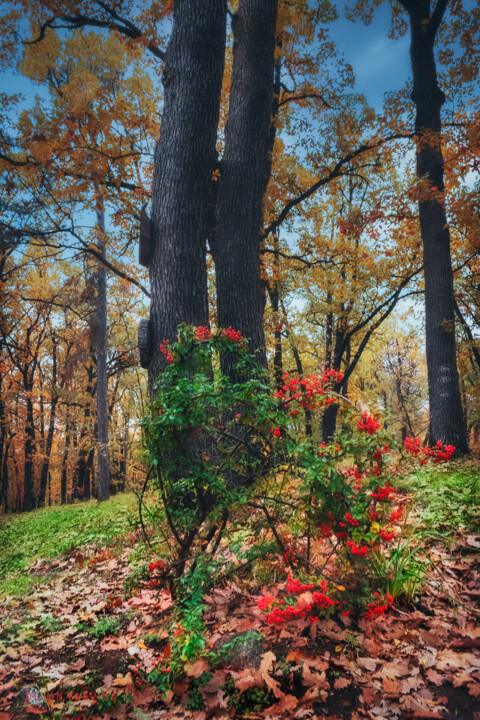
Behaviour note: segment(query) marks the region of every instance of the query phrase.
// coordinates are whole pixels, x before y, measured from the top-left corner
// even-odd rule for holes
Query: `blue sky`
[[[390,10],[388,2],[376,10],[372,23],[367,26],[360,22],[352,23],[346,20],[343,14],[344,2],[336,2],[339,15],[339,20],[329,25],[330,34],[347,60],[352,66],[357,79],[357,90],[363,93],[369,102],[377,111],[381,110],[384,92],[401,88],[410,77],[409,38],[405,37],[398,40],[388,39],[388,30],[390,22]],[[32,86],[30,82],[16,73],[10,71],[5,73],[0,73],[0,81],[4,92],[22,92],[32,97]],[[40,92],[37,86],[33,92]]]
[[[384,92],[400,89],[411,76],[408,35],[397,40],[391,40],[388,36],[391,10],[388,3],[384,3],[376,10],[371,24],[367,26],[360,22],[351,23],[343,15],[343,2],[336,2],[340,19],[329,26],[331,36],[352,67],[357,81],[356,89],[365,95],[369,104],[379,111],[381,110]]]

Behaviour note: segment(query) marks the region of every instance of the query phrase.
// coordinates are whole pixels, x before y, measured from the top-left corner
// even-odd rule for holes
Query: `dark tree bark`
[[[228,117],[225,132],[225,150],[222,160],[217,202],[217,228],[211,244],[212,253],[215,260],[218,321],[220,327],[231,327],[242,332],[258,355],[260,362],[266,363],[263,317],[265,299],[260,276],[260,232],[262,217],[262,203],[270,168],[269,153],[271,142],[270,125],[272,108],[277,0],[240,0],[232,25],[234,37],[232,83],[230,93]],[[227,356],[223,360],[225,372],[232,372]]]
[[[152,251],[150,260],[152,355],[149,365],[150,390],[165,360],[159,349],[161,342],[175,339],[178,325],[183,322],[199,325],[208,325],[208,308],[206,252],[208,197],[216,156],[215,149],[224,63],[226,28],[226,0],[204,0],[200,3],[189,0],[176,0],[174,8],[174,24],[166,55],[163,79],[164,91],[164,106],[160,137],[156,148],[152,197]]]
[[[98,500],[103,501],[109,498],[110,493],[109,431],[108,414],[108,387],[107,364],[107,327],[108,323],[107,308],[107,279],[105,266],[100,260],[97,270],[97,301],[96,324],[96,391],[97,413],[97,476]],[[97,202],[97,225],[99,233],[98,245],[101,255],[105,258],[105,244],[103,237],[105,230],[105,223],[103,201],[100,196]]]
[[[35,508],[35,501],[33,484],[34,478],[34,463],[35,437],[34,410],[32,397],[33,385],[33,373],[27,368],[23,374],[24,388],[27,397],[26,404],[25,438],[24,451],[24,480],[23,503],[23,511],[29,511]]]
[[[61,504],[66,504],[67,500],[67,478],[68,460],[70,445],[71,436],[70,429],[70,425],[69,408],[67,404],[66,412],[65,435],[65,444],[63,457],[62,462],[61,485]]]
[[[441,145],[441,109],[445,96],[438,86],[434,50],[435,38],[449,0],[438,0],[432,14],[430,0],[399,0],[409,14],[411,33],[411,47],[410,51],[413,76],[413,91],[412,98],[416,106],[417,165],[419,213],[423,252],[425,283],[426,349],[430,411],[431,443],[441,442],[455,445],[461,454],[469,451],[463,415],[456,358],[453,276],[450,251],[450,237],[445,208],[444,177],[444,163]]]
[[[91,472],[92,462],[90,458],[90,454],[85,445],[85,439],[91,431],[91,401],[87,400],[84,410],[82,426],[78,443],[79,447],[76,477],[77,480],[73,489],[73,499],[79,499],[86,500],[90,498],[91,490]],[[93,397],[94,389],[93,381],[94,371],[93,360],[91,360],[86,368],[87,372],[87,382],[86,395]]]

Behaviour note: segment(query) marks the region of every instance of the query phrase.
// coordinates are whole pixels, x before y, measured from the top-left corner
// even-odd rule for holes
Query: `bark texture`
[[[107,310],[107,279],[105,265],[99,261],[97,271],[97,302],[96,325],[96,341],[97,377],[96,381],[97,421],[97,478],[98,500],[102,501],[108,499],[110,495],[109,431],[108,414],[107,338],[108,319]],[[103,203],[100,197],[97,207],[97,225],[99,232],[98,246],[102,257],[105,257],[105,244],[103,237],[105,230],[105,223]]]
[[[425,283],[426,344],[431,430],[430,442],[434,444],[438,441],[456,446],[461,454],[469,451],[463,415],[456,358],[453,276],[450,249],[450,237],[445,206],[444,181],[444,162],[441,145],[441,109],[445,97],[438,85],[434,52],[435,38],[449,0],[438,0],[432,13],[429,0],[400,0],[409,13],[411,32],[411,60],[413,75],[413,99],[416,109],[415,127],[417,136],[417,168],[420,228],[422,236]]]
[[[152,295],[151,305],[152,355],[149,365],[150,390],[163,365],[164,357],[158,348],[163,341],[175,339],[177,326],[183,322],[199,325],[208,325],[208,305],[206,259],[207,214],[209,189],[216,158],[215,149],[224,61],[226,30],[226,0],[204,0],[200,2],[175,0],[173,32],[167,48],[163,79],[164,91],[164,107],[160,136],[156,149],[152,195],[151,254],[149,267]]]
[[[217,202],[217,228],[210,244],[215,262],[218,321],[220,327],[232,327],[248,338],[251,348],[257,350],[260,361],[266,363],[263,317],[265,299],[261,279],[260,254],[260,232],[262,216],[262,203],[269,172],[270,126],[272,107],[277,0],[241,0],[232,22],[234,38],[232,83],[230,93],[228,117],[225,132],[225,150],[222,160]],[[228,358],[223,358],[224,370],[231,373],[233,369],[228,366]]]

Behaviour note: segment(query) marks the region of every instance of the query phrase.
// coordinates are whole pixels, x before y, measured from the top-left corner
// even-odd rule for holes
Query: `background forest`
[[[228,8],[225,65],[216,71],[212,51],[206,59],[220,91],[218,125],[213,133],[201,123],[172,155],[178,167],[201,173],[190,151],[213,141],[218,159],[210,158],[204,207],[193,207],[206,255],[191,232],[163,221],[162,202],[177,207],[162,182],[179,174],[168,165],[169,147],[157,143],[165,112],[164,143],[171,126],[181,133],[185,116],[209,117],[203,106],[168,105],[169,79],[175,75],[174,36],[166,56],[175,11],[173,3],[42,2],[25,0],[4,4],[1,22],[3,75],[1,143],[0,326],[0,500],[5,512],[63,503],[140,487],[145,477],[139,423],[148,397],[147,365],[152,377],[161,367],[160,341],[174,338],[178,322],[236,328],[266,353],[272,384],[280,389],[284,372],[313,373],[329,368],[343,373],[334,391],[381,414],[389,431],[403,441],[407,435],[428,438],[429,412],[425,350],[425,269],[441,280],[430,292],[431,307],[441,306],[444,280],[436,249],[423,257],[420,219],[422,205],[446,204],[454,288],[454,317],[444,313],[442,332],[457,355],[462,416],[450,405],[456,424],[466,426],[471,448],[477,445],[480,423],[479,386],[479,180],[478,3],[458,0],[438,1],[431,19],[441,103],[441,139],[445,176],[444,186],[421,173],[415,161],[436,149],[429,134],[422,148],[416,134],[411,80],[399,88],[396,74],[382,89],[385,99],[372,108],[356,87],[354,70],[334,39],[370,21],[376,12],[392,19],[382,32],[402,43],[415,19],[410,2],[363,2],[339,3],[280,0],[273,27],[270,67],[261,22],[256,25],[245,57],[253,65],[255,82],[244,63],[235,82],[234,3]],[[321,415],[298,414],[297,431],[327,442],[343,422],[343,410],[334,402]],[[176,232],[193,244],[180,250],[191,258],[176,276],[164,237],[180,246]],[[204,263],[209,307],[202,308],[192,289]],[[234,126],[234,109],[254,102],[256,110]],[[178,2],[178,28],[192,22],[184,3]],[[183,174],[185,197],[197,198],[195,181]],[[199,84],[187,100],[196,105],[209,95]],[[450,437],[437,438],[466,450],[461,433]],[[231,184],[229,168],[247,168]],[[201,26],[214,48],[214,26]],[[238,12],[254,17],[254,1]],[[412,78],[407,55],[402,77]],[[186,57],[185,77],[196,70]],[[261,82],[272,85],[262,96]],[[170,312],[169,321],[154,319]]]

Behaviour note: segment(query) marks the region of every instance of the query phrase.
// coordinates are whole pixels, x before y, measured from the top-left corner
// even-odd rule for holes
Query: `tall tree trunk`
[[[6,460],[8,453],[9,446],[7,443],[7,423],[2,391],[3,387],[3,377],[0,372],[0,464],[1,468],[0,479],[0,505],[5,501],[5,511],[7,511],[8,476],[8,473],[4,473],[4,468],[7,468]]]
[[[417,160],[418,195],[420,226],[422,240],[425,282],[426,346],[431,430],[430,442],[434,444],[438,441],[455,445],[461,454],[469,451],[463,415],[456,358],[453,277],[450,250],[450,237],[445,208],[444,173],[444,163],[441,146],[441,109],[445,96],[438,86],[434,53],[435,38],[449,0],[438,0],[431,15],[430,0],[399,0],[409,13],[411,30],[411,47],[410,51],[413,76],[413,99],[416,108]]]
[[[44,451],[44,459],[41,472],[40,482],[39,507],[45,506],[45,497],[47,485],[54,434],[55,427],[56,409],[58,402],[58,397],[56,385],[57,379],[57,341],[53,337],[52,360],[52,392],[50,405],[49,422]]]
[[[277,0],[240,0],[232,22],[234,38],[232,82],[230,93],[228,117],[225,132],[225,151],[222,159],[217,204],[217,228],[212,244],[216,273],[218,323],[220,327],[231,327],[242,332],[258,355],[260,361],[266,364],[263,316],[265,299],[260,276],[260,232],[262,217],[262,203],[269,171],[270,125],[272,107]],[[223,357],[224,371],[232,374],[231,358]]]
[[[303,365],[296,341],[288,322],[286,308],[282,299],[281,300],[281,306],[283,315],[285,319],[285,328],[289,344],[295,360],[298,376],[302,377],[304,373]],[[313,434],[312,417],[312,412],[309,408],[304,408],[305,422],[305,431],[306,437],[311,438]]]
[[[280,274],[279,251],[279,242],[278,231],[273,232],[274,246],[273,276],[267,286],[274,318],[274,353],[273,366],[275,385],[278,392],[281,388],[283,383],[283,359],[282,336],[282,322],[280,310],[280,295],[281,289]]]
[[[23,511],[29,511],[35,508],[35,502],[33,485],[34,477],[34,465],[35,435],[34,412],[32,397],[33,381],[29,376],[29,372],[27,368],[24,373],[24,386],[27,397],[26,402],[25,442],[24,449],[24,479],[23,502]]]
[[[70,440],[71,436],[70,431],[70,426],[69,409],[67,404],[66,414],[65,435],[65,444],[63,458],[62,462],[61,485],[61,504],[65,504],[67,500],[67,482],[68,462],[68,458],[70,446]]]
[[[151,255],[149,266],[152,293],[150,317],[153,352],[149,364],[149,380],[150,390],[165,360],[159,350],[161,342],[176,338],[177,325],[183,322],[208,326],[208,308],[206,250],[208,197],[216,156],[215,150],[224,64],[226,28],[226,0],[204,0],[200,2],[176,0],[172,33],[167,49],[163,79],[164,91],[164,108],[159,140],[156,148],[152,194]]]
[[[96,324],[96,392],[97,414],[97,464],[98,500],[103,501],[109,498],[110,493],[109,431],[108,422],[108,387],[107,364],[107,328],[108,324],[107,307],[107,279],[105,265],[99,260],[97,271],[97,301]],[[101,256],[105,257],[105,244],[104,240],[105,224],[103,200],[100,194],[97,199],[97,210],[98,246]]]
[[[2,456],[1,475],[0,507],[3,501],[6,514],[9,510],[8,496],[9,492],[9,482],[8,459],[8,455],[10,448],[11,443],[13,439],[13,435],[7,439],[5,444],[3,458]]]
[[[77,469],[76,475],[77,481],[73,491],[73,499],[88,499],[90,496],[90,480],[91,466],[89,463],[89,452],[85,444],[85,440],[92,431],[90,419],[91,419],[91,399],[87,399],[85,407],[78,446],[79,445]],[[86,395],[93,398],[94,388],[93,383],[94,369],[92,359],[87,366],[87,384]],[[94,442],[92,437],[91,442]]]

